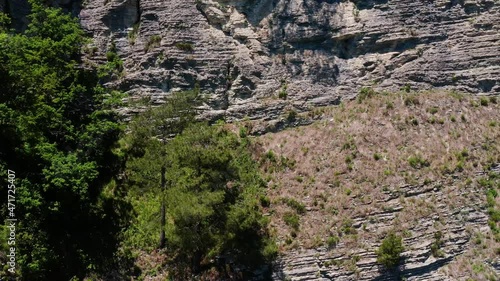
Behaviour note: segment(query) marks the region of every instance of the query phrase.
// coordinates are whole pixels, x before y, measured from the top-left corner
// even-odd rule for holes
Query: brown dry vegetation
[[[446,222],[454,212],[469,208],[486,213],[486,197],[484,188],[477,184],[478,177],[496,163],[500,162],[500,104],[493,98],[475,98],[454,93],[443,93],[416,93],[378,94],[362,101],[356,100],[346,102],[337,107],[317,109],[313,113],[321,116],[320,120],[311,125],[263,135],[255,140],[263,149],[257,156],[267,177],[269,189],[267,194],[271,202],[268,211],[282,251],[329,246],[332,250],[339,240],[334,252],[350,256],[361,249],[373,249],[389,230],[395,230],[409,240],[418,238],[418,227],[427,219],[433,221],[429,233],[445,230],[445,239],[452,240],[453,234]],[[469,230],[471,237],[482,231],[484,246],[473,248],[463,254],[474,258],[455,260],[449,267],[462,267],[462,274],[452,270],[447,275],[458,274],[483,279],[477,272],[471,269],[475,260],[494,259],[498,254],[499,244],[487,228]],[[306,211],[300,214],[290,202],[290,198],[304,206]],[[294,226],[289,222],[291,214],[298,218],[299,226]],[[470,266],[456,266],[466,260]]]

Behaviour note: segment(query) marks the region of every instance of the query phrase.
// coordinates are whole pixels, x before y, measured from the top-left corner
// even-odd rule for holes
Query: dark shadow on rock
[[[372,9],[376,5],[386,4],[389,1],[387,0],[352,0],[353,4],[354,3],[358,10],[368,9]]]
[[[134,26],[138,22],[141,15],[140,14],[139,0],[127,0],[120,4],[109,9],[109,11],[103,18],[103,23],[113,32],[123,31]]]
[[[489,92],[492,91],[493,87],[496,85],[497,81],[496,80],[492,80],[487,79],[483,80],[478,81],[478,88],[482,90],[481,91],[485,92]]]
[[[402,267],[391,270],[382,270],[381,275],[373,279],[375,281],[401,280],[403,278],[408,278],[414,276],[419,276],[433,272],[437,270],[452,261],[454,257],[453,256],[438,260],[430,264],[423,266],[415,268],[410,269],[406,269]]]
[[[272,269],[274,274],[273,275],[274,280],[286,280],[286,273],[285,275],[283,268],[284,270],[284,264],[279,262],[275,262]]]
[[[339,37],[330,39],[322,45],[325,46],[329,45],[335,55],[343,59],[348,59],[371,53],[380,53],[380,54],[392,52],[403,52],[407,50],[415,49],[417,45],[424,44],[429,44],[435,42],[443,41],[447,39],[447,36],[443,34],[441,35],[429,36],[422,38],[416,36],[412,37],[404,37],[388,41],[378,42],[381,35],[372,35],[368,39],[363,32],[358,34],[349,34]]]
[[[249,0],[251,1],[246,1],[240,6],[235,6],[235,9],[246,16],[249,23],[253,26],[258,26],[261,21],[271,13],[278,2],[277,0]]]
[[[31,8],[28,0],[7,0],[3,1],[0,1],[0,12],[6,13],[11,19],[11,27],[20,32],[24,31],[27,27],[29,23],[28,16],[31,12]],[[71,13],[74,18],[78,16],[82,7],[81,0],[55,0],[51,1],[46,1],[44,2],[47,6],[56,8],[60,8],[66,13]]]

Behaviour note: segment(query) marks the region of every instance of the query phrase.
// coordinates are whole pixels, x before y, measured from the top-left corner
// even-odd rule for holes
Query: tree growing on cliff
[[[247,143],[241,142],[235,134],[225,129],[223,125],[209,126],[205,124],[197,124],[190,127],[168,145],[167,154],[170,160],[170,166],[167,173],[167,180],[171,185],[166,194],[170,226],[167,235],[172,249],[177,249],[179,255],[189,259],[191,263],[191,270],[195,273],[199,272],[202,263],[221,255],[230,255],[242,264],[258,263],[272,256],[273,245],[266,235],[267,219],[262,215],[259,198],[262,194],[265,184],[259,175],[256,165],[248,151]]]
[[[165,200],[164,195],[166,187],[165,173],[168,164],[165,152],[165,148],[169,139],[180,133],[188,126],[194,122],[196,111],[195,107],[198,103],[199,90],[196,86],[194,90],[175,93],[166,100],[164,104],[158,107],[150,108],[136,117],[129,125],[130,132],[125,139],[128,149],[129,157],[127,167],[128,167],[129,183],[133,186],[140,187],[139,190],[146,191],[154,191],[159,195],[160,209],[159,241],[158,248],[165,248]]]
[[[276,247],[267,233],[267,220],[262,214],[259,199],[262,195],[264,183],[248,150],[248,143],[239,139],[237,135],[225,129],[223,125],[210,126],[203,123],[193,123],[164,145],[157,141],[144,150],[144,155],[129,163],[131,182],[137,191],[136,210],[138,218],[127,233],[128,241],[135,247],[154,247],[158,228],[165,230],[165,248],[175,259],[178,271],[174,273],[182,279],[192,273],[197,274],[202,272],[205,266],[222,257],[230,257],[238,263],[250,266],[262,263],[272,258],[276,251]],[[150,208],[151,204],[142,204],[147,199],[157,208],[164,199],[166,217]],[[167,188],[161,188],[159,183],[164,183]],[[221,273],[225,271],[225,265],[220,268]],[[164,147],[164,152],[158,152]]]
[[[395,233],[390,232],[382,242],[381,247],[376,251],[377,257],[377,262],[389,269],[396,267],[399,263],[401,259],[401,254],[404,250],[402,242],[402,237],[395,234]]]

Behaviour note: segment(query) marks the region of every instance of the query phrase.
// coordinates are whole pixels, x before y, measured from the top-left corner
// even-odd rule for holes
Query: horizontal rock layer
[[[114,41],[125,66],[124,74],[108,85],[129,93],[132,99],[146,97],[156,104],[173,91],[192,88],[198,83],[209,98],[205,108],[207,115],[232,120],[247,116],[254,119],[274,119],[290,107],[302,112],[313,106],[321,106],[339,103],[339,99],[352,97],[363,87],[373,87],[379,90],[395,91],[404,87],[415,90],[442,88],[473,93],[500,94],[500,3],[493,0],[434,0],[356,0],[352,2],[329,0],[325,1],[309,0],[174,0],[170,1],[148,0],[55,0],[52,5],[61,7],[78,15],[84,28],[94,37],[94,45],[88,57],[92,62],[104,62],[106,53]],[[15,27],[25,26],[26,0],[2,0],[0,6],[13,16]],[[260,113],[271,108],[271,118]]]

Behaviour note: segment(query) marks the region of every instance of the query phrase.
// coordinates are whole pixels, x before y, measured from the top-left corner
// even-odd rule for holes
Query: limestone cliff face
[[[125,75],[110,85],[127,92],[133,97],[150,97],[155,103],[173,91],[190,88],[197,82],[210,97],[206,114],[231,119],[247,116],[253,119],[275,120],[288,107],[302,112],[310,107],[337,103],[341,98],[352,97],[365,85],[381,90],[398,90],[405,85],[415,90],[439,88],[475,93],[500,94],[500,2],[493,0],[397,0],[320,1],[316,0],[170,0],[56,0],[52,3],[78,15],[84,28],[94,37],[97,49],[89,57],[93,61],[105,60],[104,55],[113,40],[125,65]],[[22,27],[28,7],[25,0],[4,0],[0,5],[15,18],[16,27]]]
[[[120,57],[124,60],[125,74],[109,85],[127,92],[133,97],[150,97],[155,103],[173,91],[191,88],[198,82],[202,90],[211,96],[206,108],[207,114],[230,119],[248,117],[252,119],[276,120],[285,109],[306,110],[313,106],[336,104],[340,99],[353,96],[365,85],[381,90],[397,90],[406,85],[415,90],[442,88],[473,93],[500,94],[500,2],[492,0],[433,1],[419,0],[356,0],[352,2],[329,0],[226,0],[222,1],[202,0],[88,0],[82,1],[60,0],[54,2],[78,15],[84,28],[94,37],[97,51],[88,57],[94,60],[102,60],[112,41],[116,44]],[[8,0],[10,10],[16,10],[21,0]]]

